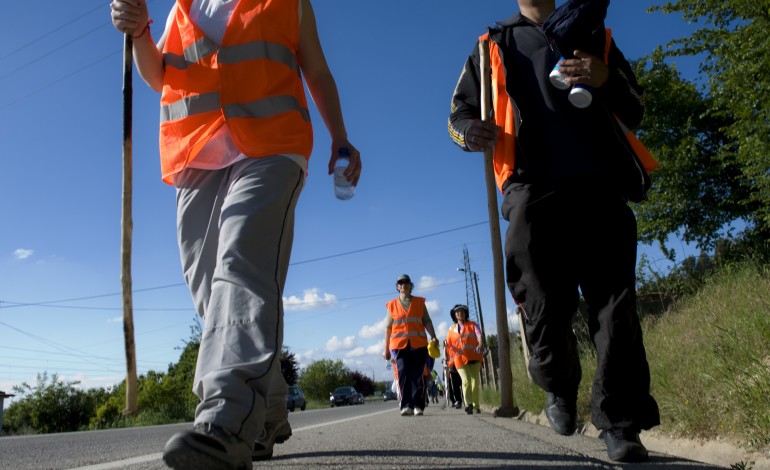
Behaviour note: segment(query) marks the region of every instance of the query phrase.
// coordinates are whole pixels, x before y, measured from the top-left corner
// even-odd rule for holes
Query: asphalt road
[[[676,457],[652,454],[649,462],[635,465],[614,463],[607,458],[603,441],[585,436],[560,437],[546,427],[506,418],[496,418],[490,413],[468,416],[461,410],[432,405],[427,408],[424,416],[401,417],[395,401],[355,406],[293,412],[289,414],[294,436],[284,444],[276,445],[272,459],[255,464],[255,468],[288,469],[428,469],[448,468],[459,469],[494,468],[519,469],[646,469],[705,470],[722,468]],[[103,470],[114,469],[165,469],[161,456],[163,445],[172,434],[191,426],[186,424],[115,430],[0,438],[0,470],[54,469]]]

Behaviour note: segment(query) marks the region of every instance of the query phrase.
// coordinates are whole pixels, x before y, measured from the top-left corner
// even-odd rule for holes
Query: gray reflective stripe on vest
[[[218,110],[220,109],[219,96],[218,92],[198,95],[187,97],[165,106],[161,106],[161,112],[160,123],[184,118],[193,115]]]
[[[307,108],[301,106],[296,97],[288,95],[282,96],[270,96],[247,103],[233,104],[224,105],[224,113],[227,118],[251,117],[258,118],[265,118],[291,111],[296,111],[300,113],[302,117],[306,122],[310,122],[310,116]]]
[[[392,321],[394,325],[398,324],[413,323],[422,323],[422,318],[410,317],[406,317]]]
[[[410,331],[412,332],[402,333],[395,333],[391,334],[391,338],[399,338],[418,337],[426,337],[426,335],[424,332],[414,331]]]
[[[202,59],[214,53],[218,50],[217,44],[207,38],[202,38],[184,49],[183,56],[171,53],[163,53],[164,66],[170,66],[180,70],[184,70],[188,67],[198,62]]]
[[[248,60],[265,59],[284,64],[293,70],[297,70],[297,62],[295,54],[292,50],[281,44],[264,41],[256,41],[248,43],[232,46],[223,47],[220,51],[217,58],[218,62],[222,64],[231,64]]]
[[[297,99],[292,96],[273,96],[241,104],[231,104],[224,106],[224,113],[226,118],[265,118],[291,111],[298,111],[305,122],[310,122],[310,116],[308,110],[300,105]],[[161,107],[161,122],[171,121],[202,113],[219,110],[220,106],[219,94],[215,92],[185,98],[171,104]]]

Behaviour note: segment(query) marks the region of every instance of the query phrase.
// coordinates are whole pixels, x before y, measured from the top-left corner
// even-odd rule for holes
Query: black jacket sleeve
[[[608,64],[610,71],[608,80],[602,88],[604,100],[611,112],[617,116],[624,125],[631,129],[636,128],[641,123],[644,112],[644,90],[638,83],[631,67],[613,40],[611,46],[608,59]]]
[[[481,119],[480,98],[479,59],[478,47],[476,46],[466,61],[454,91],[451,102],[451,108],[448,123],[448,129],[450,136],[455,143],[465,151],[469,151],[465,138],[466,132],[473,120]]]

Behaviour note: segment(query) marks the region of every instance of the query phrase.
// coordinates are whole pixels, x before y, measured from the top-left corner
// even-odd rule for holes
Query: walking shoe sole
[[[228,461],[226,451],[216,449],[221,448],[221,444],[211,437],[189,431],[176,434],[166,443],[163,454],[163,460],[169,467],[179,470],[249,470],[253,467],[244,462],[236,463]]]
[[[263,461],[271,458],[273,454],[273,445],[266,447],[261,443],[258,440],[252,450],[251,459],[253,461]],[[292,430],[289,423],[285,422],[280,429],[275,432],[280,434],[275,436],[274,439],[273,444],[281,444],[287,441],[292,435]],[[262,446],[265,448],[257,450],[256,446]]]

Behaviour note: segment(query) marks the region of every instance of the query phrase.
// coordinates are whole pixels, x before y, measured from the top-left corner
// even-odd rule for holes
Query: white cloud
[[[444,321],[442,321],[436,327],[434,323],[434,328],[438,338],[441,340],[446,337],[446,335],[448,331],[449,326],[448,322]]]
[[[520,327],[518,316],[515,311],[512,311],[509,307],[506,309],[508,324],[509,331],[515,332],[518,336]]]
[[[336,303],[337,299],[335,295],[327,293],[320,295],[317,288],[303,290],[303,295],[301,298],[296,296],[283,297],[284,307],[285,311],[303,311],[330,306]]]
[[[360,337],[366,339],[378,336],[383,336],[385,331],[385,327],[387,322],[387,318],[383,318],[382,320],[373,325],[366,325],[361,328],[358,333]]]
[[[381,355],[384,351],[383,346],[384,348],[384,343],[376,343],[366,348],[366,353],[368,354]]]
[[[417,289],[425,290],[429,290],[444,284],[447,281],[441,281],[431,276],[421,276],[416,286]]]
[[[326,342],[326,350],[332,352],[342,350],[348,350],[354,348],[356,345],[356,338],[353,336],[348,336],[341,341],[336,335]]]
[[[359,346],[349,351],[345,356],[346,358],[350,358],[359,357],[366,355],[366,352],[364,348]]]
[[[441,307],[439,301],[435,300],[430,300],[426,301],[426,307],[432,319],[433,318],[437,316],[440,315],[441,311]]]
[[[30,257],[34,254],[34,250],[30,249],[18,249],[13,252],[13,257],[18,260],[22,260],[26,259]]]
[[[122,323],[123,319],[122,315],[118,317],[115,317],[107,319],[107,322],[110,323]]]

